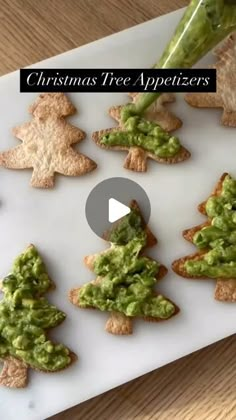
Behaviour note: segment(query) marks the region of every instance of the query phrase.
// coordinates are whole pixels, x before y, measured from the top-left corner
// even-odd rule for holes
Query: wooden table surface
[[[236,340],[235,336],[217,343],[160,369],[55,416],[51,420],[63,420],[69,418],[73,420],[173,420],[236,420]],[[189,2],[185,0],[41,0],[0,0],[0,76],[11,71],[92,41],[184,6]]]

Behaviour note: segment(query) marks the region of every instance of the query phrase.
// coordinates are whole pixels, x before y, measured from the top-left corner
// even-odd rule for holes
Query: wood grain
[[[0,0],[0,75],[71,49],[121,30],[184,6],[188,4],[188,0],[172,0],[168,2],[163,0],[42,0]]]
[[[109,392],[55,416],[50,420],[62,420],[70,418],[72,420],[199,420],[236,420],[236,340],[234,336],[193,354]],[[78,46],[153,18],[157,16],[187,5],[188,0],[66,0],[0,0],[0,75]]]
[[[131,382],[55,416],[51,417],[51,420],[62,420],[70,418],[72,420],[199,420],[236,420],[236,373],[236,363],[235,359],[236,345],[235,337],[231,337],[157,370]]]

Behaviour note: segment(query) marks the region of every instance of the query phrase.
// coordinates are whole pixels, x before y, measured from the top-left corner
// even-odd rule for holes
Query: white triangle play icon
[[[129,207],[123,204],[119,201],[113,198],[112,197],[109,201],[108,206],[109,204],[108,211],[108,218],[110,223],[112,223],[118,220],[126,215],[130,213],[130,211],[131,211]]]

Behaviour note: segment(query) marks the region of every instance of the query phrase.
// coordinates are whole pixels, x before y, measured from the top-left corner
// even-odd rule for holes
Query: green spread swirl
[[[128,118],[124,125],[124,130],[113,131],[103,136],[100,141],[102,145],[111,146],[121,146],[129,147],[136,146],[160,158],[166,158],[175,156],[180,150],[181,146],[178,138],[170,135],[158,125],[152,122],[150,122],[138,116],[134,116]]]
[[[31,366],[41,370],[56,371],[66,367],[71,361],[68,349],[61,344],[54,344],[46,337],[45,330],[55,327],[65,319],[66,315],[48,302],[42,295],[48,291],[52,285],[52,283],[47,274],[43,263],[35,247],[31,246],[15,260],[11,273],[2,280],[2,289],[4,296],[0,303],[0,358],[4,358],[9,355],[13,356],[22,360]]]
[[[199,250],[205,250],[207,251],[201,260],[188,260],[184,265],[187,273],[193,276],[204,276],[212,278],[223,278],[227,279],[236,277],[236,181],[228,175],[224,179],[220,195],[215,196],[208,198],[206,205],[206,212],[211,221],[210,226],[205,227],[194,234],[193,243],[197,246]]]
[[[131,317],[138,316],[151,316],[165,319],[170,317],[175,311],[175,306],[169,301],[161,295],[154,296],[153,289],[157,281],[156,277],[159,271],[160,264],[147,257],[140,255],[141,250],[146,246],[146,233],[141,228],[142,222],[140,216],[133,210],[131,218],[130,214],[123,219],[123,224],[113,231],[113,239],[123,246],[113,242],[108,250],[97,257],[94,264],[94,272],[100,279],[99,283],[95,284],[90,283],[85,285],[80,289],[78,297],[81,308],[92,306],[103,311],[117,311]],[[135,233],[134,226],[138,227]]]

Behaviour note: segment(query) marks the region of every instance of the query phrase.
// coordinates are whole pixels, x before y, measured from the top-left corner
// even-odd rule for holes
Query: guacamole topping
[[[144,223],[138,210],[133,208],[130,213],[121,219],[116,226],[111,229],[106,239],[110,242],[117,245],[124,245],[128,243],[133,239],[140,236],[143,232],[145,228]]]
[[[192,0],[186,10],[176,29],[172,38],[166,47],[161,57],[153,68],[190,68],[221,41],[228,35],[236,29],[236,5],[234,0]],[[132,115],[143,113],[161,94],[157,92],[151,93],[143,93],[139,95],[136,104],[129,104],[122,109],[122,120],[125,121]]]
[[[49,303],[42,295],[47,292],[52,285],[47,273],[44,265],[35,247],[31,246],[15,260],[11,273],[2,280],[2,289],[4,296],[0,303],[0,359],[10,355],[20,359],[31,366],[41,370],[56,371],[66,367],[71,361],[68,349],[61,344],[54,344],[46,337],[45,330],[55,327],[65,319],[65,314]]]
[[[81,288],[78,295],[79,301],[81,307],[87,307],[92,306],[103,311],[117,311],[131,317],[138,316],[151,316],[165,319],[170,317],[175,311],[175,306],[169,301],[161,295],[154,296],[154,287],[157,281],[156,277],[159,271],[160,264],[146,257],[139,254],[146,245],[146,234],[144,230],[141,230],[142,222],[141,217],[133,209],[130,214],[125,217],[123,221],[122,227],[117,227],[117,232],[113,231],[113,240],[118,242],[113,242],[108,250],[96,257],[94,264],[94,272],[99,278],[100,282],[95,284],[89,283]],[[127,239],[124,233],[127,232]],[[135,226],[137,227],[136,233]]]
[[[211,220],[210,226],[205,227],[195,233],[193,241],[199,250],[207,250],[202,259],[196,261],[192,260],[185,262],[184,266],[188,274],[195,276],[204,276],[212,278],[223,278],[227,279],[236,277],[236,180],[227,175],[223,182],[221,194],[217,196],[213,196],[208,199],[206,205],[206,211],[208,216]]]
[[[153,122],[150,122],[138,116],[134,116],[128,118],[124,124],[124,131],[114,131],[104,135],[101,139],[101,144],[108,146],[123,146],[128,147],[137,146],[158,157],[163,158],[175,156],[180,150],[181,146],[178,138],[170,135],[158,125]]]

